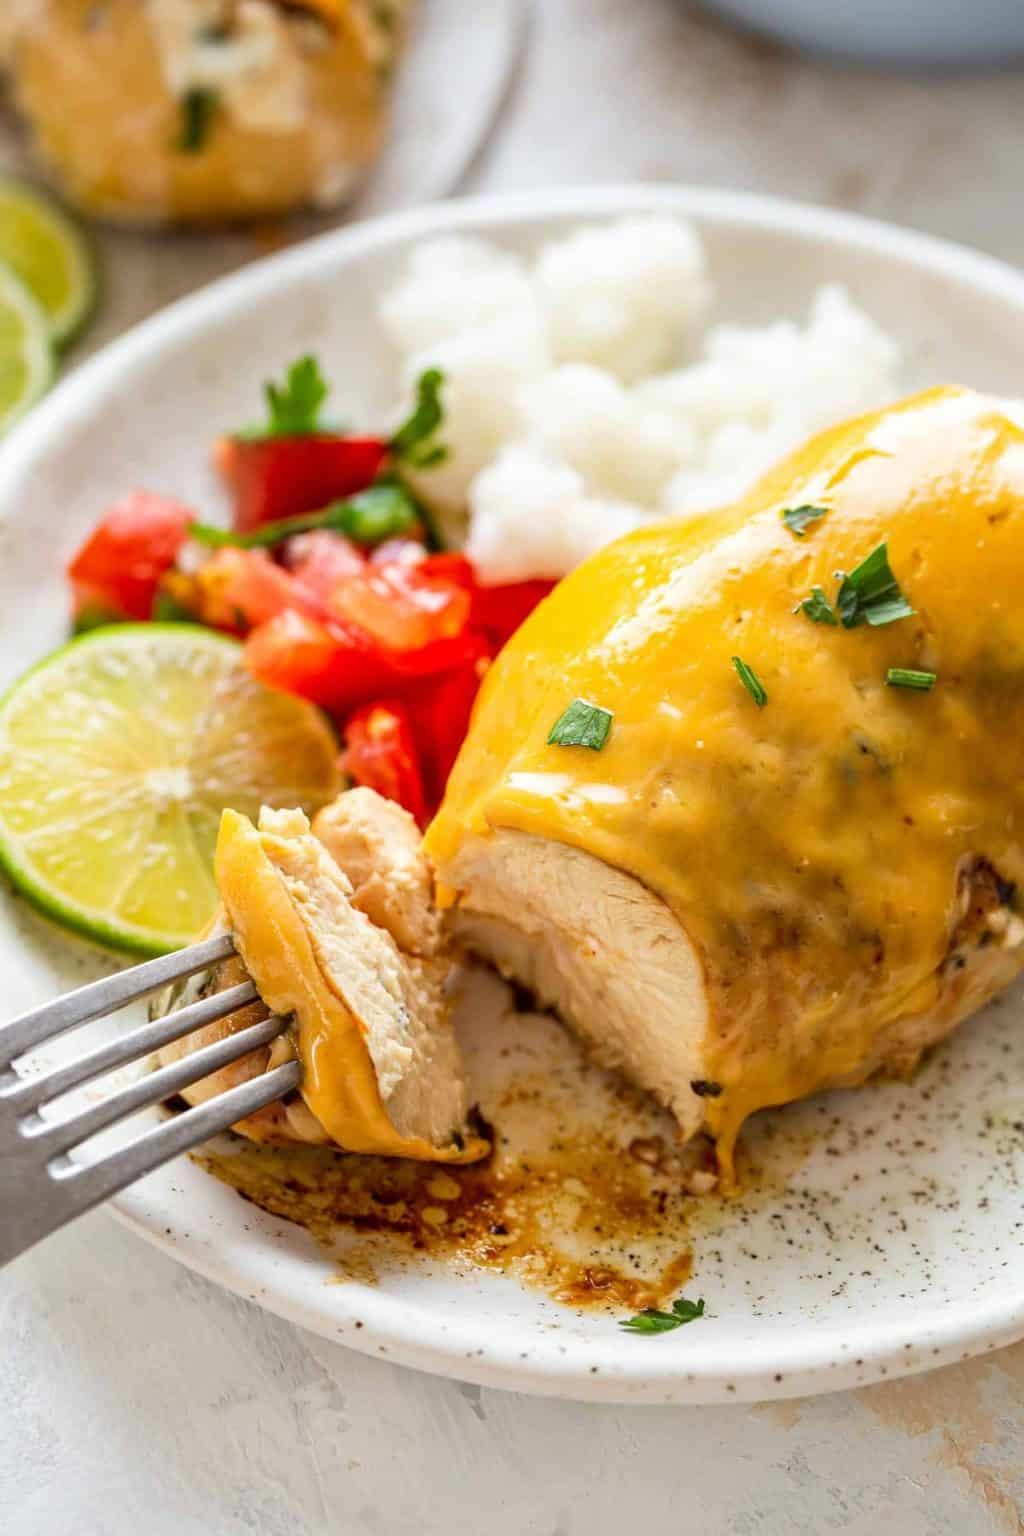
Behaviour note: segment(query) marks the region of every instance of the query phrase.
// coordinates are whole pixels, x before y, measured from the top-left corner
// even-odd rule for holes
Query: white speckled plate
[[[183,1262],[295,1321],[363,1349],[433,1371],[518,1390],[621,1401],[704,1401],[783,1396],[846,1387],[994,1348],[1024,1335],[1021,1177],[1024,1166],[1024,1001],[1013,994],[964,1027],[910,1085],[878,1085],[760,1117],[751,1139],[766,1177],[738,1203],[696,1202],[685,1234],[696,1254],[689,1295],[706,1297],[709,1317],[672,1335],[642,1340],[622,1334],[608,1315],[580,1315],[504,1277],[382,1262],[375,1283],[338,1283],[338,1266],[303,1231],[264,1215],[188,1161],[154,1175],[116,1202],[121,1219]],[[395,381],[374,320],[374,300],[415,239],[438,230],[480,230],[522,248],[586,219],[657,207],[695,218],[708,243],[724,316],[751,320],[802,312],[814,284],[838,278],[903,342],[912,383],[955,380],[1016,394],[1024,377],[1024,278],[976,254],[840,215],[711,191],[638,188],[597,190],[429,208],[331,235],[249,269],[156,317],[77,372],[0,450],[0,684],[63,638],[67,619],[61,564],[106,503],[131,484],[145,484],[209,504],[218,493],[207,464],[210,434],[250,415],[255,384],[270,369],[308,346],[322,353],[337,384],[339,413],[371,414],[389,402]],[[14,1014],[96,970],[99,961],[5,897],[0,923],[4,1010]],[[467,1027],[480,1073],[494,1075],[502,989],[481,983],[470,993]],[[516,1042],[509,1065],[542,1070],[553,1054],[572,1073],[572,1052],[551,1024],[529,1019],[503,1031]],[[583,1119],[603,1103],[599,1084],[579,1101]]]

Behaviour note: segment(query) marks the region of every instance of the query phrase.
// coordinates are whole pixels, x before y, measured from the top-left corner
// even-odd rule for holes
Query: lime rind
[[[52,198],[26,182],[0,176],[0,258],[31,291],[48,319],[52,341],[59,349],[68,346],[81,331],[96,306],[99,288],[97,263],[90,240],[70,215]]]
[[[122,922],[112,922],[104,912],[67,902],[51,884],[37,878],[21,851],[17,837],[8,832],[0,812],[0,869],[17,892],[52,922],[82,938],[109,949],[147,957],[173,952],[190,942],[194,934],[160,934]],[[196,637],[195,625],[164,623],[158,624],[118,624],[99,627],[77,636],[33,665],[12,684],[0,698],[0,739],[3,733],[9,707],[46,673],[64,665],[71,654],[101,643],[113,632],[124,642],[151,641],[155,634],[177,631]],[[206,643],[240,654],[239,642],[211,631],[198,631]]]
[[[127,645],[140,644],[146,646],[156,637],[176,634],[213,648],[220,648],[226,653],[241,654],[241,644],[233,637],[191,623],[166,621],[138,623],[111,623],[93,628],[72,638],[34,663],[0,694],[0,729],[11,704],[24,688],[43,674],[62,665],[72,653],[79,653],[93,646],[104,644],[108,638],[114,636]]]
[[[236,698],[232,675],[242,650],[235,640],[192,624],[118,624],[83,634],[40,661],[10,687],[0,700],[0,765],[13,730],[20,735],[19,718],[30,722],[29,737],[39,724],[41,742],[51,742],[58,753],[63,717],[56,722],[56,735],[49,735],[46,712],[55,694],[46,686],[52,675],[66,673],[70,686],[84,677],[75,664],[93,648],[111,652],[111,659],[130,668],[132,649],[139,648],[153,660],[187,674],[186,663],[213,657],[213,670]],[[114,950],[145,956],[165,953],[189,943],[210,913],[198,910],[186,931],[151,921],[141,925],[125,918],[123,902],[110,907],[94,905],[54,883],[40,870],[39,833],[47,840],[55,829],[41,816],[26,826],[26,805],[34,816],[35,801],[4,801],[4,794],[17,781],[17,751],[28,751],[22,737],[9,759],[15,765],[0,784],[0,869],[19,893],[46,917],[81,937]],[[282,710],[289,712],[285,726],[301,760],[303,736],[309,751],[304,764],[324,776],[317,804],[329,799],[338,788],[333,766],[337,747],[325,718],[312,706],[287,696],[274,694]],[[108,819],[125,840],[115,846],[128,848],[133,839],[132,812],[126,813],[123,804],[112,800]],[[194,889],[203,888],[215,900],[211,869],[197,854],[189,865]],[[54,789],[74,795],[73,779],[45,781],[44,770],[38,788],[39,803],[55,804]],[[134,829],[135,860],[140,839],[145,850],[156,815],[144,805]],[[194,756],[205,703],[187,713],[195,732],[180,737]],[[73,815],[64,835],[70,848],[90,848],[89,837],[77,838]],[[217,813],[199,791],[190,814],[208,817]],[[239,668],[239,688],[267,693]],[[82,788],[83,826],[86,820],[87,791]],[[273,784],[266,783],[267,799],[271,803]],[[34,841],[38,852],[34,857],[28,845]],[[155,752],[152,767],[162,766]],[[98,692],[97,707],[105,701]],[[142,814],[154,819],[141,823]],[[96,815],[96,801],[88,814]],[[152,903],[152,882],[147,886]]]
[[[0,435],[7,431],[46,391],[53,381],[56,365],[49,320],[33,294],[13,271],[0,263]],[[23,375],[13,376],[8,370],[23,369]],[[4,338],[4,329],[11,334]]]
[[[63,930],[109,950],[150,958],[182,948],[194,939],[194,935],[157,936],[150,930],[139,929],[123,923],[113,923],[101,913],[74,906],[62,900],[52,886],[37,879],[11,854],[6,837],[0,836],[0,871],[8,880],[16,892],[31,904],[39,914]]]

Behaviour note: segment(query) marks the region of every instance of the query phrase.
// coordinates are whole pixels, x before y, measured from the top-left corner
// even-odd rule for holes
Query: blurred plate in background
[[[530,0],[489,0],[482,6],[467,0],[422,0],[396,84],[390,141],[364,189],[348,208],[222,231],[144,232],[98,227],[95,232],[100,258],[108,276],[104,301],[93,327],[74,354],[77,361],[153,311],[253,259],[343,223],[444,198],[456,192],[500,122],[527,41]],[[15,117],[0,104],[0,170],[38,176]]]
[[[703,0],[707,8],[730,20],[750,27],[799,48],[867,62],[907,67],[938,66],[962,68],[1007,64],[1024,55],[1024,7],[1019,0],[891,0],[857,0],[856,5],[817,0]]]

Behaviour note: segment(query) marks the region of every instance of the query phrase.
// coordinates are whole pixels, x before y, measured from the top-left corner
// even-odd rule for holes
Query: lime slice
[[[0,436],[44,393],[52,381],[55,366],[49,324],[45,314],[31,293],[14,273],[0,264]]]
[[[90,247],[76,224],[51,199],[20,181],[0,177],[0,258],[28,287],[47,316],[54,344],[63,345],[80,329],[94,303],[97,287],[96,270]]]
[[[97,629],[52,654],[16,683],[0,703],[0,864],[21,893],[55,920],[107,946],[152,955],[187,944],[212,916],[218,901],[211,870],[221,810],[229,806],[254,817],[261,806],[318,808],[337,793],[337,746],[325,719],[311,704],[261,686],[244,670],[236,642],[194,625],[142,624]]]

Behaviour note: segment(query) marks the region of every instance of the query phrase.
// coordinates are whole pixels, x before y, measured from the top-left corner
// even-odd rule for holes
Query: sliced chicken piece
[[[471,1161],[487,1153],[487,1143],[470,1129],[468,1088],[450,1017],[447,989],[454,960],[442,943],[414,824],[397,808],[365,789],[341,796],[322,824],[340,858],[350,858],[353,880],[300,812],[263,812],[258,830],[243,817],[225,812],[217,853],[217,878],[225,906],[218,923],[234,934],[241,956],[202,980],[199,986],[218,991],[250,974],[262,996],[259,1014],[248,1008],[169,1048],[162,1059],[170,1060],[241,1027],[269,1008],[294,1020],[289,1042],[249,1055],[240,1064],[188,1090],[191,1103],[265,1070],[282,1050],[294,1049],[305,1066],[301,1097],[274,1106],[237,1127],[255,1140],[333,1142],[346,1149],[445,1161]],[[173,1003],[180,1007],[193,996],[180,990]]]
[[[385,800],[374,791],[363,787],[351,789],[317,814],[312,829],[353,885],[352,903],[380,928],[385,929],[406,954],[424,957],[437,956],[441,947],[441,919],[434,901],[432,875],[421,851],[421,836],[414,818],[397,803]]]
[[[526,987],[542,1007],[552,1009],[573,1026],[602,1065],[623,1071],[673,1110],[684,1135],[692,1135],[702,1123],[702,1102],[694,1089],[706,1072],[708,1013],[702,968],[695,949],[667,906],[634,878],[579,849],[516,831],[500,830],[487,839],[469,839],[444,875],[459,890],[459,903],[452,914],[452,930],[466,948],[487,958],[503,976]]]

